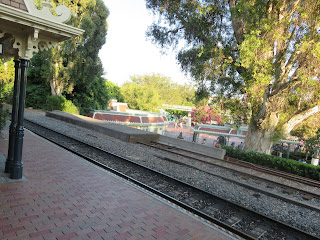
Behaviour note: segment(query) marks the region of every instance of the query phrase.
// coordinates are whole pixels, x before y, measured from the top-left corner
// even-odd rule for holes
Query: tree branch
[[[315,107],[308,109],[298,114],[297,114],[291,118],[288,122],[283,125],[283,130],[285,135],[289,135],[289,134],[291,131],[295,126],[303,121],[309,117],[319,112],[320,112],[320,106],[315,106]]]
[[[234,17],[232,16],[231,15],[232,25],[234,32],[237,44],[240,45],[241,45],[244,40],[244,25],[242,19],[238,17]],[[230,9],[231,9],[235,8],[237,4],[237,0],[229,0],[229,5]]]

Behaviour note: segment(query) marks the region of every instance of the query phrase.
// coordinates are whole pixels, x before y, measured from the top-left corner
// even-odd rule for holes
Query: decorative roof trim
[[[12,49],[1,57],[7,60],[12,57],[19,58],[29,59],[40,50],[47,50],[55,46],[57,43],[83,34],[84,30],[73,27],[60,22],[55,21],[36,16],[16,8],[0,3],[0,38],[4,36],[5,33],[11,34],[14,39]],[[14,48],[18,51],[13,52]]]
[[[71,12],[69,8],[64,5],[60,5],[56,7],[56,11],[55,11],[58,16],[54,16],[49,9],[53,8],[52,4],[47,0],[43,2],[41,2],[43,6],[41,10],[37,9],[34,3],[34,0],[24,0],[26,6],[29,13],[33,15],[37,16],[57,22],[64,23],[69,21],[71,17]]]
[[[3,19],[11,22],[30,27],[36,28],[40,30],[56,34],[61,36],[61,40],[60,38],[59,41],[65,40],[75,36],[78,36],[84,33],[84,30],[58,22],[50,19],[46,19],[42,17],[39,17],[18,9],[8,6],[4,4],[0,4],[0,20]],[[0,25],[0,30],[2,27]]]

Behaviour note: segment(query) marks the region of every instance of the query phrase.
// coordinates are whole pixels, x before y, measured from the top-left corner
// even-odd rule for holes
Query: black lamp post
[[[23,146],[24,128],[23,128],[24,110],[25,98],[26,88],[27,72],[29,64],[29,60],[25,59],[21,59],[21,73],[19,97],[18,116],[16,129],[15,136],[14,153],[14,157],[12,163],[10,173],[10,178],[13,179],[18,179],[22,178],[22,168],[23,170],[22,163],[22,152]]]
[[[27,72],[29,64],[29,60],[25,59],[15,60],[15,70],[14,93],[12,107],[12,113],[11,122],[9,130],[9,142],[8,155],[5,168],[5,172],[10,174],[10,179],[21,179],[23,167],[22,166],[22,155],[23,143],[24,131],[23,127],[24,111],[25,96],[26,86]]]
[[[20,82],[20,62],[19,60],[15,60],[15,73],[14,88],[13,97],[12,110],[11,123],[9,129],[9,139],[8,154],[6,163],[5,167],[5,171],[6,173],[10,173],[11,172],[14,155],[15,139],[17,123],[18,113],[19,96]]]

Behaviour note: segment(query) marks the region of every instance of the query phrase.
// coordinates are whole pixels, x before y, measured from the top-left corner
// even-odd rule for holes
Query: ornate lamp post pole
[[[21,69],[20,90],[19,98],[18,117],[17,124],[15,134],[14,158],[13,160],[11,169],[10,174],[10,178],[13,179],[18,179],[22,178],[22,168],[23,170],[22,157],[23,142],[24,132],[23,124],[24,116],[24,108],[25,100],[26,86],[27,72],[29,64],[29,60],[25,59],[21,59]]]
[[[12,165],[14,157],[14,153],[15,139],[17,123],[18,113],[19,96],[20,82],[20,62],[19,60],[15,60],[15,73],[14,88],[13,97],[12,110],[11,123],[9,129],[9,140],[8,155],[5,167],[5,171],[6,173],[10,173],[12,168]]]

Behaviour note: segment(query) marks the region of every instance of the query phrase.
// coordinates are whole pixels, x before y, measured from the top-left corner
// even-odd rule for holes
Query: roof
[[[35,7],[33,0],[0,0],[0,42],[5,44],[5,55],[7,58],[14,57],[26,58],[27,59],[31,58],[34,52],[38,52],[40,50],[45,50],[55,46],[57,42],[60,42],[79,35],[83,34],[84,30],[65,24],[71,17],[71,12],[66,6],[61,5],[56,8],[56,16],[51,14],[50,10],[53,6],[48,2],[43,2],[43,6],[40,10]]]
[[[24,11],[28,12],[27,8],[25,4],[24,0],[0,0],[0,3],[16,8]]]

